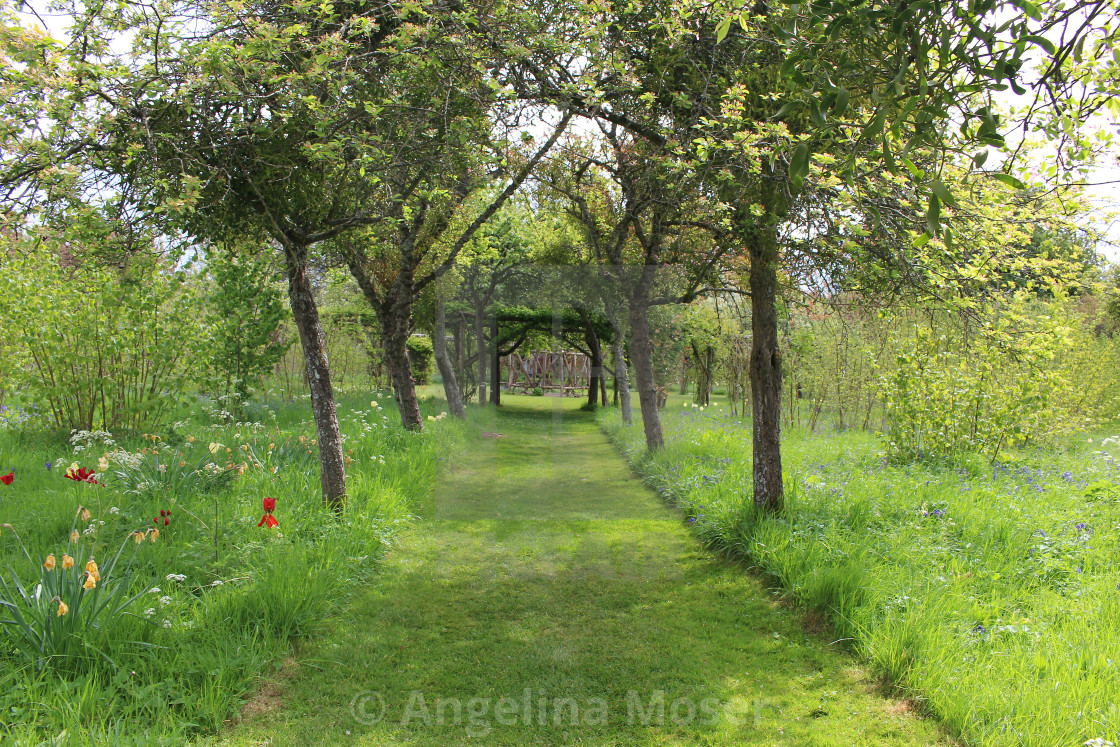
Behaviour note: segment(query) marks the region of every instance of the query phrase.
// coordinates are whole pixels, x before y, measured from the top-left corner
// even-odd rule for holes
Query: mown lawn
[[[325,635],[301,641],[295,656],[246,708],[243,720],[216,739],[219,744],[520,745],[922,745],[950,743],[934,723],[915,715],[908,702],[883,696],[877,681],[842,644],[805,628],[805,619],[741,566],[716,557],[690,536],[685,521],[635,478],[589,414],[576,411],[577,400],[503,396],[503,411],[471,414],[480,431],[501,437],[478,437],[421,508],[421,519],[391,552],[377,574],[332,621]]]

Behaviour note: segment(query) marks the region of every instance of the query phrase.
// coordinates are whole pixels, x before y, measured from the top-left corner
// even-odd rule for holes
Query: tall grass
[[[77,672],[50,667],[37,671],[20,657],[7,637],[0,632],[0,742],[39,744],[67,732],[68,743],[177,744],[196,734],[213,731],[236,713],[259,677],[284,658],[294,638],[308,634],[343,605],[351,592],[373,579],[379,560],[431,487],[464,426],[445,419],[420,434],[403,432],[388,399],[378,409],[367,397],[343,399],[339,409],[348,460],[348,502],[341,514],[322,505],[313,427],[307,403],[249,408],[254,420],[214,423],[201,410],[189,413],[163,433],[117,436],[117,447],[158,466],[157,459],[171,453],[207,453],[212,442],[224,445],[213,460],[233,464],[231,483],[212,492],[194,491],[189,480],[167,481],[158,489],[139,490],[110,472],[99,486],[75,483],[61,475],[72,460],[94,469],[103,449],[96,447],[74,454],[64,434],[0,432],[0,468],[15,470],[13,484],[0,490],[0,522],[15,526],[34,559],[65,546],[78,504],[91,510],[90,522],[78,522],[84,553],[103,557],[133,530],[159,527],[160,537],[137,548],[130,594],[140,597],[106,636],[106,658]],[[0,569],[9,566],[25,577],[32,569],[6,530],[0,530]],[[277,530],[258,527],[264,497],[276,497]],[[161,510],[171,512],[168,525],[156,520]],[[438,413],[440,404],[425,403],[425,413]]]
[[[1096,738],[1120,744],[1120,440],[1089,434],[1052,449],[1022,450],[998,466],[967,459],[953,465],[888,466],[874,437],[861,433],[787,433],[783,441],[788,505],[780,516],[756,513],[751,496],[751,431],[718,408],[687,409],[665,413],[666,449],[652,456],[645,453],[641,427],[624,427],[615,413],[601,413],[600,422],[649,484],[680,509],[699,536],[712,547],[747,559],[801,604],[825,613],[833,625],[835,639],[845,640],[972,745],[1079,745]]]

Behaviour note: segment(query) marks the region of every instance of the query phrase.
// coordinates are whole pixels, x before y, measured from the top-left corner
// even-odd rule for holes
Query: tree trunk
[[[612,344],[612,354],[614,361],[621,413],[624,424],[632,425],[632,407],[624,345],[617,330],[615,330],[616,340]]]
[[[784,499],[780,444],[781,394],[782,363],[779,345],[776,302],[777,284],[777,235],[773,229],[758,228],[748,249],[750,256],[749,282],[751,294],[752,322],[752,348],[750,366],[753,418],[753,481],[755,506],[771,512],[781,511]]]
[[[643,420],[647,449],[653,452],[664,447],[664,441],[657,404],[657,392],[653,374],[652,347],[648,318],[648,288],[645,292],[637,291],[630,300],[630,321],[633,344],[632,357]]]
[[[475,308],[475,331],[477,347],[478,365],[478,377],[477,382],[479,406],[485,406],[487,401],[487,369],[488,357],[485,339],[483,310]]]
[[[445,301],[441,298],[436,299],[436,314],[433,341],[434,355],[443,380],[443,385],[449,410],[454,417],[465,419],[465,411],[454,368],[447,352],[446,337]]]
[[[586,326],[585,341],[591,354],[588,396],[588,405],[593,409],[598,406],[601,384],[604,377],[603,370],[602,349],[597,335],[591,324],[591,318],[589,314],[580,313]],[[602,398],[602,404],[606,405],[605,391]]]
[[[344,456],[323,332],[306,265],[306,247],[286,247],[286,254],[290,301],[294,323],[298,331],[302,347],[320,455],[321,485],[325,505],[335,510],[341,509],[345,499],[346,490]]]
[[[490,403],[496,407],[500,406],[500,398],[501,384],[500,380],[501,370],[499,344],[499,322],[496,311],[491,321],[491,382]]]
[[[409,327],[411,314],[411,291],[407,291],[406,298],[401,298],[394,294],[376,307],[377,315],[381,325],[383,346],[394,389],[397,393],[397,402],[402,424],[407,430],[422,430],[422,423],[410,363],[407,353],[407,343],[410,331]]]

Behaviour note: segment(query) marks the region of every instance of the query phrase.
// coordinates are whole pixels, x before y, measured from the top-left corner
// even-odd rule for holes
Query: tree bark
[[[580,315],[585,325],[585,342],[591,355],[588,395],[588,406],[594,408],[598,406],[601,387],[601,383],[604,379],[603,368],[602,349],[597,334],[592,326],[592,319],[590,314],[581,311]],[[605,390],[602,397],[602,404],[606,405]]]
[[[643,268],[643,276],[649,274],[649,284],[640,281],[638,285],[647,287],[636,289],[630,300],[630,322],[633,345],[632,356],[642,415],[647,447],[648,451],[657,451],[664,447],[664,441],[657,404],[657,392],[653,374],[652,347],[648,318],[649,298],[649,289],[656,266]]]
[[[340,510],[344,502],[346,490],[344,456],[322,326],[310,282],[307,276],[307,247],[289,247],[285,251],[287,267],[290,304],[302,347],[320,455],[321,485],[324,503],[333,510]]]
[[[625,359],[625,349],[618,330],[615,330],[616,339],[612,344],[612,350],[622,418],[625,424],[632,425],[632,407],[628,376],[628,369]]]
[[[491,380],[490,403],[496,407],[500,406],[500,380],[501,370],[499,344],[499,322],[496,311],[491,321]]]
[[[753,481],[755,506],[771,512],[781,511],[784,498],[780,442],[782,362],[778,339],[777,310],[776,306],[778,249],[776,231],[761,226],[753,235],[749,246],[750,264],[749,280],[752,312],[752,348],[750,366],[753,418]]]
[[[475,308],[475,333],[477,346],[478,364],[478,400],[480,406],[485,406],[487,402],[487,368],[488,358],[484,327],[483,310]]]
[[[465,411],[454,368],[447,352],[446,337],[445,301],[441,298],[437,298],[436,304],[435,327],[433,337],[434,355],[442,378],[445,395],[449,410],[454,417],[465,419]]]
[[[397,403],[403,427],[409,430],[422,430],[422,423],[410,363],[407,353],[407,343],[410,332],[411,304],[411,290],[403,298],[393,294],[385,301],[375,307],[382,330],[382,341],[394,389],[397,393]]]

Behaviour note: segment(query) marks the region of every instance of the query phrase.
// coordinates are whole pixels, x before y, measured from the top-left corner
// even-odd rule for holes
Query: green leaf
[[[898,167],[885,136],[882,139],[882,148],[884,164],[889,172],[897,174],[898,172]]]
[[[935,194],[930,194],[929,205],[926,215],[927,230],[930,234],[935,236],[940,234],[940,212],[941,202]]]
[[[716,35],[717,43],[722,42],[729,32],[733,18],[729,15],[717,26]]]
[[[926,172],[918,167],[908,158],[902,155],[901,159],[903,163],[914,178],[919,180],[924,178]]]
[[[1029,0],[1013,0],[1013,4],[1020,8],[1023,12],[1035,21],[1042,21],[1042,15],[1040,10],[1037,5]]]
[[[795,110],[801,103],[796,101],[791,101],[784,104],[772,117],[772,119],[781,120],[786,115]]]
[[[1043,48],[1046,52],[1052,56],[1056,54],[1057,50],[1054,44],[1048,39],[1042,36],[1036,35],[1031,35],[1024,37],[1024,41],[1029,41]]]
[[[848,90],[842,87],[839,87],[836,94],[836,99],[833,106],[833,111],[835,115],[840,115],[844,113],[848,106],[850,98],[850,94]]]
[[[932,237],[928,232],[922,234],[914,241],[914,245],[916,248],[920,248],[929,242],[932,238]]]
[[[863,136],[869,140],[878,136],[883,131],[886,121],[886,111],[879,111],[872,119],[866,128],[864,129]]]
[[[936,179],[932,184],[932,190],[941,202],[952,207],[956,205],[955,199],[950,191],[940,179]]]
[[[780,65],[779,72],[780,76],[784,78],[791,79],[799,72],[797,69],[797,59],[793,57],[789,57]]]
[[[789,172],[790,179],[796,190],[800,190],[804,176],[808,173],[809,161],[809,151],[808,144],[803,142],[799,144],[793,153],[790,161]]]
[[[1016,189],[1022,190],[1026,190],[1026,185],[1011,175],[998,172],[994,172],[990,174],[994,179],[1006,185]]]

